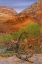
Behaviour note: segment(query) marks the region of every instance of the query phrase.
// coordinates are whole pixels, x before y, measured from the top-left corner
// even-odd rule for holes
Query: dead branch
[[[28,33],[25,32],[21,33],[21,34],[17,42],[16,43],[16,53],[18,53],[19,45],[20,40],[23,34],[27,34]]]

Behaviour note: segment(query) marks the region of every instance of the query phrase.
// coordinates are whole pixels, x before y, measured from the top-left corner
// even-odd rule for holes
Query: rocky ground
[[[29,63],[29,62],[18,59],[15,55],[11,57],[1,57],[0,55],[0,64],[42,64],[42,54],[36,54],[38,55],[33,55],[33,57],[28,59],[34,62],[35,63]]]

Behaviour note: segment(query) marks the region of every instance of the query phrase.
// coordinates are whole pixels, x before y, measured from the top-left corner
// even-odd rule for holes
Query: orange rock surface
[[[17,15],[17,12],[11,8],[7,6],[0,6],[0,33],[12,33],[14,31],[20,30],[18,29],[28,24],[29,23],[34,22],[38,22],[40,24],[41,30],[41,34],[42,32],[42,0],[38,0],[37,2],[31,5],[19,13]]]

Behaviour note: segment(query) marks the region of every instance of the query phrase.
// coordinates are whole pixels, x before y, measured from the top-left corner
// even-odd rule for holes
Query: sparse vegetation
[[[20,28],[18,32],[13,32],[11,36],[11,34],[2,34],[0,37],[0,45],[2,45],[4,43],[5,44],[9,42],[10,44],[11,40],[13,40],[17,41],[20,36],[23,32],[26,32],[28,34],[23,34],[21,38],[23,40],[26,38],[33,37],[37,37],[40,33],[40,27],[38,23],[31,23],[29,24],[24,27]]]
[[[15,52],[17,56],[21,59],[21,58],[24,60],[30,61],[27,59],[32,56],[34,53],[39,52],[37,50],[41,47],[38,46],[38,40],[36,44],[36,40],[33,41],[31,40],[31,41],[28,41],[26,45],[24,45],[24,43],[20,43],[23,42],[25,38],[27,39],[28,38],[36,37],[39,36],[40,33],[40,27],[38,23],[31,23],[22,28],[20,28],[20,30],[18,32],[14,32],[12,34],[3,34],[0,36],[0,49],[1,49],[1,47],[3,47],[3,49],[5,49],[4,53],[2,52],[2,54],[0,54],[0,55],[3,55],[3,56],[6,55],[7,56],[13,55]],[[20,56],[21,54],[27,54],[26,56],[26,58],[22,58],[22,56]],[[11,40],[14,40],[15,42],[12,45]],[[28,50],[25,50],[26,45],[28,46]],[[30,56],[27,56],[28,54],[30,54]],[[28,44],[28,42],[30,42],[30,44]],[[12,53],[10,53],[10,51],[12,51]],[[29,49],[31,48],[32,50]],[[5,44],[3,45],[3,43]],[[39,47],[37,48],[37,46]],[[9,52],[7,52],[8,50]],[[21,41],[22,38],[22,41]],[[31,47],[33,47],[31,48]],[[10,49],[12,49],[10,50]],[[34,52],[32,53],[32,52]],[[37,44],[37,45],[36,45]],[[33,48],[33,49],[32,49]],[[7,53],[6,53],[7,52]],[[19,54],[19,55],[18,55]]]

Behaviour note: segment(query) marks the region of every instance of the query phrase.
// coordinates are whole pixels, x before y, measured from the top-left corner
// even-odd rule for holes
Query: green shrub
[[[3,34],[1,37],[2,41],[8,41],[6,40],[11,41],[12,37],[10,34]]]
[[[38,36],[40,33],[40,25],[37,23],[30,23],[24,27],[25,31],[28,32],[28,35],[34,37]]]
[[[16,40],[18,39],[18,32],[13,32],[12,35],[13,39]]]
[[[27,34],[25,34],[24,32],[26,32],[23,26],[22,28],[19,29],[19,31],[18,31],[18,39],[20,37],[21,34],[23,35],[21,37],[22,42],[24,39],[27,38]],[[22,33],[23,33],[23,34]]]
[[[19,29],[18,34],[18,39],[19,37],[21,34],[21,33],[26,32],[28,34],[23,34],[22,36],[22,40],[29,37],[37,37],[40,33],[40,25],[39,24],[34,22],[35,23],[30,23],[26,25],[26,26]]]

